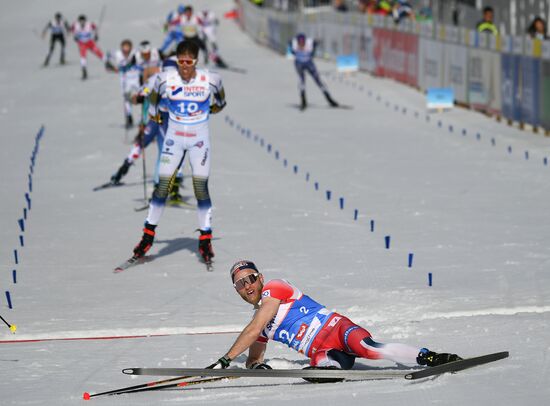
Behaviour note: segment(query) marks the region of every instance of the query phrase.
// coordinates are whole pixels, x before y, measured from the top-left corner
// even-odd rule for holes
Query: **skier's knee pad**
[[[208,178],[203,177],[199,177],[193,176],[192,181],[193,179],[193,184],[195,196],[196,197],[199,208],[204,207],[211,207],[211,202],[208,189]]]
[[[155,186],[152,198],[153,202],[157,203],[164,204],[168,195],[169,188],[171,181],[171,177],[160,176],[158,183]]]
[[[355,356],[351,355],[339,350],[332,349],[327,352],[327,358],[333,362],[329,365],[334,365],[340,368],[345,370],[350,369],[353,367],[355,360]]]

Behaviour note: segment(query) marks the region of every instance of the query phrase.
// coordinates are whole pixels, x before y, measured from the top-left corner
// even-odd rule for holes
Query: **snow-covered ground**
[[[421,382],[383,381],[312,385],[290,379],[271,380],[243,379],[180,390],[92,399],[97,404],[122,405],[236,403],[371,404],[398,405],[452,404],[545,405],[550,397],[550,266],[549,167],[542,162],[550,153],[550,139],[513,129],[477,113],[460,109],[426,118],[423,96],[412,88],[366,75],[336,76],[333,63],[317,62],[335,98],[354,109],[330,109],[309,79],[307,92],[312,107],[302,114],[293,106],[298,100],[296,78],[291,61],[257,45],[231,21],[223,20],[219,29],[220,47],[228,63],[247,70],[246,74],[222,71],[228,102],[226,110],[212,118],[213,165],[210,186],[214,206],[215,273],[207,273],[196,257],[196,211],[169,207],[161,220],[151,262],[114,275],[112,268],[127,258],[140,238],[145,212],[135,213],[143,197],[140,161],[131,169],[124,187],[95,192],[91,188],[108,180],[128,152],[120,98],[117,75],[107,74],[98,60],[90,57],[88,82],[81,82],[76,45],[68,40],[68,66],[57,66],[57,53],[48,69],[40,68],[48,45],[37,34],[58,9],[72,20],[82,12],[97,21],[102,4],[91,0],[75,2],[31,0],[5,3],[0,18],[0,89],[0,165],[2,194],[0,263],[1,315],[19,327],[15,336],[0,328],[0,403],[10,405],[78,405],[85,390],[92,393],[148,381],[146,377],[132,379],[120,373],[121,368],[142,366],[203,367],[223,355],[252,314],[250,309],[233,291],[227,269],[237,258],[252,258],[269,278],[286,278],[331,309],[338,310],[369,329],[378,341],[396,341],[470,356],[509,349],[510,358],[480,369]],[[98,42],[103,49],[115,49],[122,39],[162,41],[161,23],[174,1],[109,1]],[[34,137],[43,123],[45,128],[33,174],[32,206],[22,234],[16,221],[22,218]],[[274,368],[301,368],[307,361],[279,344],[271,344],[266,357]],[[209,6],[220,16],[232,6],[231,0],[192,2],[198,11]],[[9,289],[14,308],[9,311],[3,293]],[[154,147],[147,151],[148,169],[153,168]],[[186,179],[184,195],[192,196],[191,183]],[[389,365],[361,359],[362,366]],[[391,236],[391,249],[385,249],[384,236]],[[18,248],[19,264],[14,266],[13,250]],[[409,252],[415,254],[411,269],[407,265]],[[12,282],[12,270],[17,269],[17,285]],[[37,340],[30,342],[5,343],[9,340]],[[428,286],[428,273],[433,275],[433,286]],[[242,367],[243,356],[233,364]]]

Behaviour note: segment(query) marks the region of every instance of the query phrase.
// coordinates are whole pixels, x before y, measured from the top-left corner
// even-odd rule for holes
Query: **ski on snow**
[[[123,374],[136,375],[175,376],[180,375],[209,377],[238,377],[307,378],[373,379],[385,379],[404,378],[410,380],[418,379],[450,372],[455,372],[503,359],[509,356],[509,352],[498,352],[456,361],[441,365],[408,372],[397,370],[344,370],[322,369],[281,369],[277,370],[235,369],[211,369],[189,368],[128,368],[123,370]]]

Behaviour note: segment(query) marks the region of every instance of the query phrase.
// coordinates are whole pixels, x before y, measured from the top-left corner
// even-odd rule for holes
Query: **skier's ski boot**
[[[118,170],[111,178],[111,183],[115,184],[116,185],[120,184],[121,178],[126,175],[132,163],[128,161],[127,157],[121,166]]]
[[[182,178],[176,177],[172,183],[170,187],[167,202],[168,205],[177,206],[183,203],[184,203],[183,197],[179,192],[179,188],[182,182]]]
[[[143,230],[143,235],[140,242],[136,245],[133,251],[135,258],[141,258],[145,256],[145,255],[153,245],[154,238],[156,225],[152,225],[145,222],[145,226]]]
[[[417,363],[420,365],[431,367],[448,363],[450,362],[462,360],[462,358],[456,354],[444,353],[436,353],[431,351],[426,348],[422,348],[419,353],[417,357]]]
[[[309,382],[314,383],[329,383],[340,382],[344,380],[344,378],[306,378],[304,377],[303,379]],[[303,368],[305,370],[340,370],[342,369],[335,366],[308,366]]]
[[[303,111],[305,110],[307,106],[307,102],[306,98],[305,91],[301,91],[301,95],[300,93],[301,99],[300,110]]]
[[[211,230],[199,230],[201,235],[199,236],[199,240],[198,249],[202,259],[208,264],[211,263],[213,257],[215,256],[213,250],[211,242],[212,234]]]
[[[331,107],[339,107],[339,104],[333,99],[332,98],[330,94],[326,91],[325,90],[324,94],[328,102]]]

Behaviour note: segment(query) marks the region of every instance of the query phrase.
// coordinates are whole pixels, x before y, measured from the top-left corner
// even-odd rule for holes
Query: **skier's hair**
[[[176,55],[178,56],[186,54],[189,54],[193,56],[193,58],[197,58],[199,53],[199,49],[198,45],[194,42],[192,41],[184,40],[178,44],[176,51]]]
[[[132,41],[129,39],[124,39],[123,42],[122,40],[120,45],[122,48],[125,44],[126,45],[130,46],[131,49],[133,46]]]

